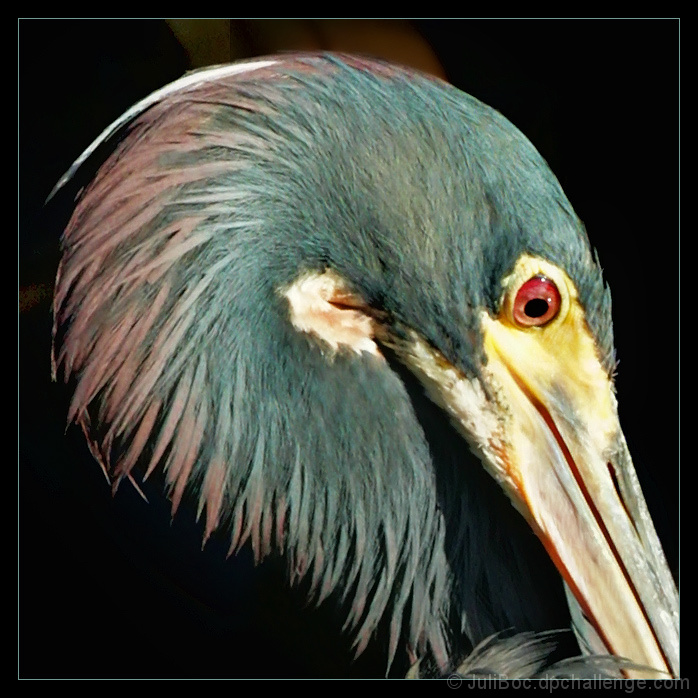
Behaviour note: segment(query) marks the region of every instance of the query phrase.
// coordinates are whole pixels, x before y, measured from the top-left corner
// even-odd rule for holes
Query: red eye
[[[536,275],[524,283],[519,289],[516,295],[513,306],[513,317],[516,323],[521,326],[540,326],[544,325],[554,318],[559,311],[561,302],[559,291],[553,281],[542,275]]]

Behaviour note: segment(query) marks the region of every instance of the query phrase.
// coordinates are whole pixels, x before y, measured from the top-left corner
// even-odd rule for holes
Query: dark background
[[[75,426],[65,431],[66,395],[50,381],[50,295],[58,257],[58,239],[70,205],[69,198],[44,207],[44,200],[62,173],[89,143],[132,103],[193,67],[286,49],[317,48],[367,52],[434,71],[500,111],[525,133],[546,158],[586,226],[613,292],[621,422],[674,575],[678,575],[679,118],[679,23],[675,20],[636,20],[224,21],[22,21],[19,27],[19,676],[23,678],[204,678],[381,675],[381,656],[369,653],[353,665],[331,604],[317,612],[303,607],[301,594],[288,591],[277,563],[252,570],[248,551],[225,561],[225,541],[214,539],[200,553],[200,532],[187,512],[170,525],[168,509],[157,492],[148,492],[148,506],[126,486],[114,498]]]

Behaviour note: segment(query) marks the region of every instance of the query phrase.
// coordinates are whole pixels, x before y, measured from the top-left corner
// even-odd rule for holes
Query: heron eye
[[[513,318],[517,324],[524,327],[545,325],[553,319],[559,312],[561,301],[560,294],[554,282],[544,275],[539,274],[526,281],[517,291],[513,306]]]

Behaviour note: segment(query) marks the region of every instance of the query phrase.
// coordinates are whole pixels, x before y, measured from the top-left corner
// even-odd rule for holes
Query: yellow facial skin
[[[508,494],[540,538],[598,637],[593,651],[625,657],[643,666],[674,675],[678,670],[678,616],[675,590],[636,480],[619,424],[612,383],[602,366],[573,283],[560,269],[541,259],[524,256],[504,283],[505,295],[498,318],[483,314],[484,348],[488,359],[485,379],[494,394],[502,420],[491,440],[493,456],[490,462]],[[553,281],[561,294],[558,314],[541,326],[518,325],[513,310],[514,297],[521,284],[540,273]],[[625,673],[636,677],[651,675],[634,669]]]

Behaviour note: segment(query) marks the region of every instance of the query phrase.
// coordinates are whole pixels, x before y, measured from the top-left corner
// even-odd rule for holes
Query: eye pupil
[[[524,311],[527,316],[531,318],[539,318],[544,316],[548,311],[549,306],[546,300],[537,298],[529,301],[525,304]]]
[[[554,282],[546,276],[539,274],[529,279],[518,288],[512,306],[512,314],[514,322],[522,327],[540,327],[547,324],[556,317],[560,309],[561,297],[558,289]]]

